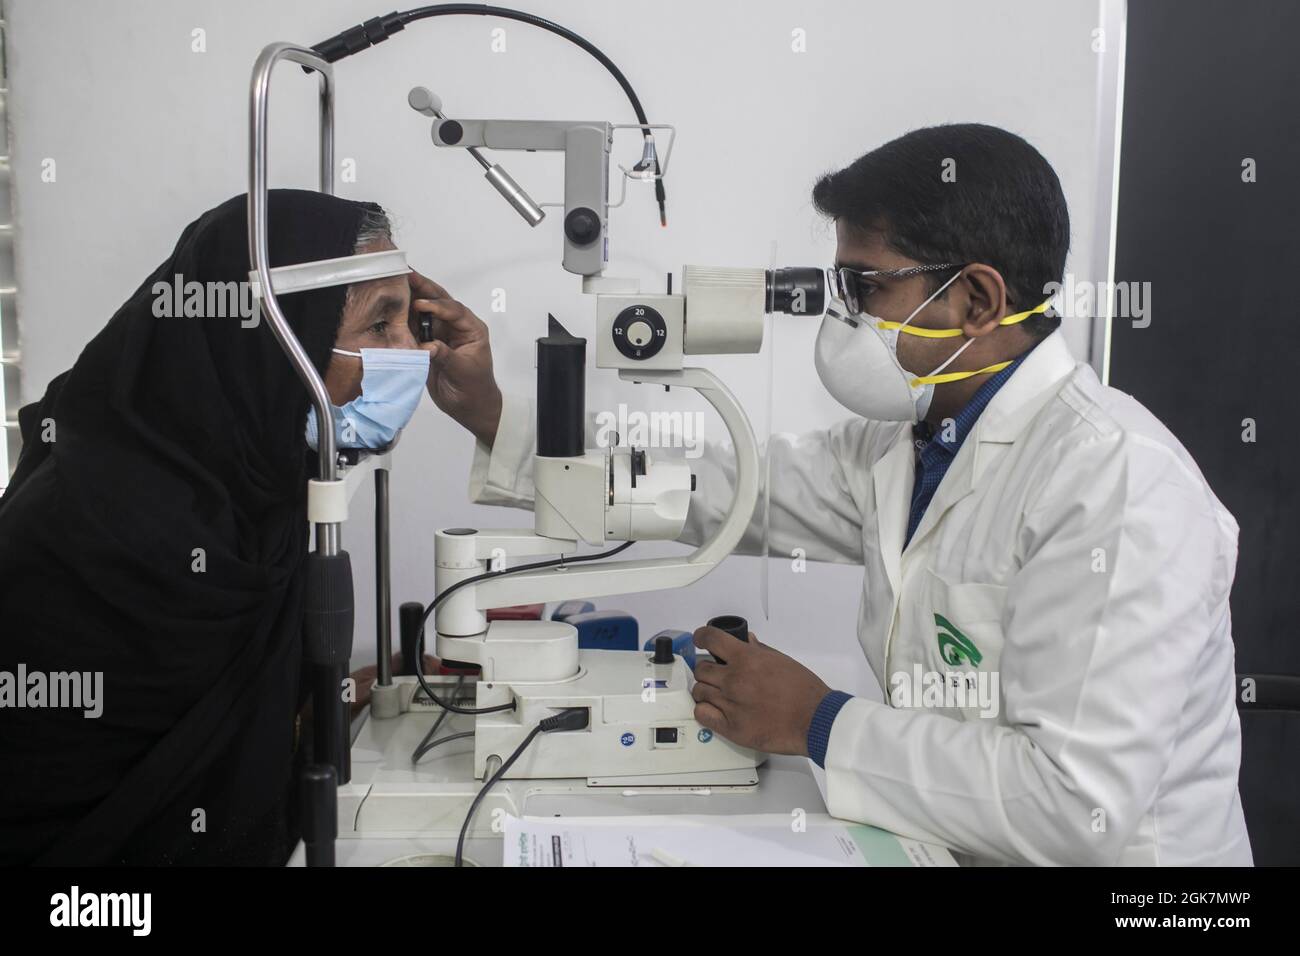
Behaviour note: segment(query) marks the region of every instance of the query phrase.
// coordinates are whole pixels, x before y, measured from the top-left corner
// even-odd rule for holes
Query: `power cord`
[[[414,750],[412,756],[412,764],[416,763],[429,751],[446,739],[430,743],[441,726],[451,712],[443,708],[434,724]],[[452,691],[452,701],[460,700],[460,693],[465,681],[465,675],[460,675]]]
[[[449,701],[444,701],[435,694],[423,674],[423,661],[427,620],[440,604],[463,587],[493,578],[533,570],[537,570],[602,559],[616,555],[633,545],[635,541],[628,541],[617,547],[596,553],[531,563],[496,571],[490,571],[456,582],[437,595],[424,611],[420,625],[415,663],[415,674],[422,690],[430,700],[452,713],[468,715],[489,714],[515,709],[514,699],[507,703],[483,708],[461,707]]]
[[[475,737],[475,731],[466,731],[452,734],[439,738],[427,743],[422,743],[413,755],[412,762],[416,763],[425,755],[440,745],[457,740]]]
[[[463,867],[463,849],[468,829],[478,807],[489,791],[506,773],[539,734],[560,731],[581,730],[588,726],[589,718],[589,708],[568,708],[555,715],[544,719],[535,726],[509,757],[487,781],[472,801],[459,834],[455,856],[455,867]]]

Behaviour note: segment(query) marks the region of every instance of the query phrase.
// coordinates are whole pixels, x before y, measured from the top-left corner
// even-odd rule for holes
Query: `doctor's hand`
[[[429,394],[437,406],[490,447],[494,442],[501,411],[501,394],[493,374],[488,328],[484,322],[465,306],[451,297],[439,284],[412,270],[409,277],[412,296],[410,322],[420,348],[430,352]],[[434,342],[418,342],[418,331],[422,314],[432,317]]]
[[[807,756],[807,735],[814,713],[830,689],[817,675],[789,656],[758,642],[752,631],[746,643],[716,628],[702,627],[694,632],[694,645],[726,660],[726,665],[702,660],[697,663],[692,694],[696,702],[694,717],[704,726],[735,743],[769,753]]]

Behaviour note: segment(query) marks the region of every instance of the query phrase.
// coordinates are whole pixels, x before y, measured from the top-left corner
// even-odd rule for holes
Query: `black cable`
[[[427,743],[423,743],[416,751],[413,755],[413,763],[417,763],[426,754],[442,744],[461,739],[470,738],[475,736],[474,731],[466,731],[452,734],[439,738]]]
[[[628,98],[646,139],[652,138],[648,120],[639,98],[624,74],[603,51],[580,35],[554,22],[526,12],[498,6],[481,4],[435,4],[373,18],[315,45],[311,48],[328,62],[333,62],[368,48],[403,30],[408,23],[448,15],[470,15],[491,16],[522,22],[552,33],[578,46],[596,59],[616,80]],[[655,192],[662,226],[666,224],[666,192],[661,178],[656,178]],[[657,177],[662,174],[656,154],[655,171]]]
[[[473,800],[467,813],[459,834],[455,855],[454,865],[458,868],[463,866],[463,846],[469,826],[479,805],[490,790],[502,777],[524,751],[542,731],[539,725],[534,727],[511,755],[482,787]]]
[[[471,715],[495,713],[515,709],[515,701],[486,708],[463,708],[442,700],[435,694],[423,675],[423,661],[425,642],[426,625],[429,617],[444,600],[463,587],[489,579],[531,570],[536,570],[611,557],[625,550],[636,542],[628,541],[607,551],[531,563],[497,571],[490,571],[461,580],[451,585],[438,595],[426,608],[422,616],[418,639],[415,666],[415,675],[422,689],[430,700],[452,713]]]
[[[539,722],[478,792],[471,804],[459,834],[455,856],[455,867],[463,867],[463,847],[469,826],[479,805],[490,790],[504,775],[540,733],[581,729],[586,727],[589,720],[589,708],[568,708]]]
[[[493,16],[525,23],[553,33],[575,44],[587,52],[606,68],[623,90],[630,102],[639,123],[643,126],[648,126],[648,121],[640,100],[626,77],[607,55],[592,43],[573,31],[554,22],[526,12],[493,5],[475,4],[437,4],[418,8],[400,14],[403,26],[416,21],[446,15],[472,15]]]
[[[413,751],[412,762],[416,764],[425,751],[425,746],[436,733],[451,712],[443,708],[431,728]],[[452,701],[459,700],[459,693],[463,686],[466,677],[462,674],[453,688]]]

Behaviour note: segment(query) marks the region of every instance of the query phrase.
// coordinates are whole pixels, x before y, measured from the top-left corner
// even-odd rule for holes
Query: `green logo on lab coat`
[[[950,666],[968,665],[977,669],[983,656],[972,641],[942,615],[935,613],[934,618],[938,628],[937,639],[941,657]]]

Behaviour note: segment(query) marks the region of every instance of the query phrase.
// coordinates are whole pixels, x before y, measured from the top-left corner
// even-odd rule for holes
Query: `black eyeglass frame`
[[[842,302],[849,316],[857,316],[863,314],[862,301],[865,297],[860,292],[859,280],[872,278],[897,279],[939,271],[964,268],[966,264],[946,263],[911,266],[890,270],[864,270],[847,267],[834,266],[827,268],[827,284],[832,296]]]

